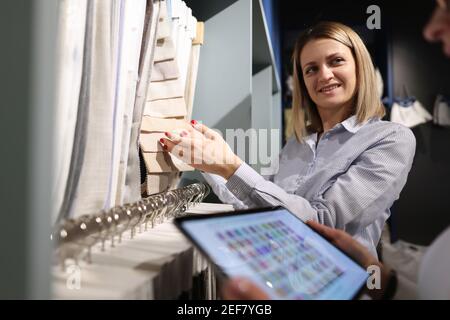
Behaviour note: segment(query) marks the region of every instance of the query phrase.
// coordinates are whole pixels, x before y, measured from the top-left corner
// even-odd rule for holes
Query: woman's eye
[[[332,60],[333,64],[338,64],[344,61],[344,59],[339,57],[337,59],[336,57],[333,61]]]
[[[310,67],[305,70],[305,74],[309,74],[315,71],[316,68],[314,67]]]

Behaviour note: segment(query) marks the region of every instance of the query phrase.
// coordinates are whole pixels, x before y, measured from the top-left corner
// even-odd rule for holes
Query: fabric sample
[[[167,60],[159,62],[155,62],[153,68],[152,72],[151,81],[162,81],[175,79],[179,77],[179,72],[178,67],[175,62],[174,64],[174,59],[170,59],[172,60]]]
[[[171,20],[168,14],[167,9],[167,1],[159,1],[160,10],[159,17],[157,23],[157,29],[155,49],[154,56],[154,62],[164,61],[167,60],[174,59],[176,56],[175,44],[171,36],[172,31],[171,26]]]
[[[146,191],[147,195],[150,195],[177,188],[177,185],[179,181],[180,173],[178,172],[172,172],[168,173],[160,173],[148,174],[147,176]]]
[[[195,91],[197,79],[198,71],[200,56],[200,50],[203,43],[204,33],[204,23],[198,21],[195,25],[196,34],[192,44],[188,75],[187,80],[185,95],[186,102],[187,108],[187,115],[186,117],[189,121],[192,117],[192,114],[194,102]],[[194,20],[190,22],[195,22]]]
[[[68,218],[72,215],[72,210],[76,195],[80,179],[81,172],[84,161],[87,137],[87,129],[91,87],[90,86],[91,79],[89,73],[92,66],[92,55],[94,24],[94,0],[88,0],[86,11],[86,22],[84,44],[82,78],[78,102],[78,110],[72,151],[70,163],[70,168],[65,189],[63,202],[60,209],[57,220],[58,221]]]
[[[116,51],[118,55],[114,58],[117,62],[116,73],[115,104],[114,135],[113,166],[111,172],[111,179],[109,199],[109,203],[111,206],[123,204],[123,194],[125,186],[126,172],[129,151],[133,111],[135,104],[141,46],[144,28],[146,7],[146,0],[122,0],[119,22],[120,22],[118,30],[119,39]]]
[[[193,41],[197,35],[197,21],[192,15],[191,9],[181,0],[161,1],[161,15],[158,24],[162,29],[157,32],[158,40],[155,49],[155,56],[151,80],[147,94],[147,100],[144,112],[143,124],[141,131],[140,144],[148,174],[177,172],[194,170],[176,158],[163,151],[158,140],[165,135],[156,133],[178,130],[190,124],[176,121],[188,118],[188,112],[192,112],[192,108],[198,67],[200,40],[195,43],[196,47],[193,51]],[[158,183],[149,186],[151,180],[147,180],[147,190],[154,192]],[[171,56],[172,44],[175,54]],[[175,182],[179,178],[173,178]]]
[[[184,129],[187,130],[191,128],[190,123],[184,120],[178,119],[162,119],[144,116],[142,121],[141,132],[169,132],[180,129]]]
[[[173,171],[190,171],[194,170],[192,167],[186,164],[174,156],[166,152],[147,152],[149,153],[143,153],[144,160],[148,171],[150,173],[175,172]]]
[[[153,117],[162,118],[169,118],[180,117],[184,118],[187,114],[186,106],[186,102],[184,97],[175,98],[165,99],[153,101],[148,101],[145,108],[144,115]]]
[[[122,202],[127,203],[137,201],[141,198],[140,177],[139,150],[139,135],[147,93],[148,85],[151,75],[151,71],[153,64],[153,59],[154,47],[156,40],[157,22],[159,18],[159,2],[155,2],[148,0],[143,42],[141,54],[139,73],[139,80],[137,86],[135,105],[133,112],[133,118],[132,123],[129,149],[125,187]]]
[[[192,14],[191,10],[181,1],[175,0],[171,4],[172,11],[171,15],[172,19],[172,24],[171,35],[163,40],[170,40],[175,45],[176,55],[174,59],[166,62],[174,71],[178,69],[179,73],[178,77],[174,79],[165,79],[162,81],[151,81],[147,98],[148,102],[145,111],[145,115],[150,115],[156,117],[185,116],[187,108],[186,103],[186,99],[178,99],[185,96],[191,53],[192,41],[196,34],[196,21]],[[154,103],[158,100],[165,100],[167,99],[176,99],[169,102],[174,106],[179,107],[179,111],[184,108],[185,112],[172,112],[166,115],[164,106],[168,101]],[[165,50],[165,45],[155,47],[155,55],[159,55],[160,50]],[[155,75],[156,79],[161,79],[160,75]],[[165,1],[161,4],[164,8]],[[184,107],[180,104],[184,103]],[[165,57],[167,60],[169,57]]]
[[[111,30],[112,22],[113,0],[93,0],[92,50],[88,53],[91,57],[91,67],[88,71],[90,91],[85,153],[75,200],[71,209],[71,216],[76,217],[86,214],[93,214],[105,208],[110,182],[110,173],[112,162],[111,156],[113,145],[113,138],[111,134],[111,127],[114,115],[113,98],[112,41],[112,34]]]
[[[158,132],[150,133],[142,133],[141,131],[140,140],[140,145],[143,152],[164,152],[164,150],[161,145],[159,141],[162,138],[166,138],[165,133]]]

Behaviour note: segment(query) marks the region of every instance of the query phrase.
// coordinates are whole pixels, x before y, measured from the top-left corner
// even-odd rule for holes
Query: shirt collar
[[[341,123],[344,128],[348,131],[352,133],[355,133],[364,126],[367,122],[367,121],[358,124],[356,115],[353,115],[345,120]]]
[[[304,142],[313,150],[315,149],[315,145],[317,141],[317,133],[312,133],[304,138]]]
[[[353,115],[342,122],[336,125],[332,130],[337,128],[340,127],[344,127],[348,132],[355,133],[359,131],[368,121],[363,122],[358,124],[356,115]],[[313,150],[317,141],[317,133],[312,133],[304,138],[304,142],[309,145]]]

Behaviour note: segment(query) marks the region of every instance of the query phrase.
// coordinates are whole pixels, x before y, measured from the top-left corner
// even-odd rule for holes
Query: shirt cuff
[[[258,183],[266,180],[252,168],[244,162],[239,167],[235,172],[228,180],[226,184],[227,189],[231,191],[236,197],[242,201],[248,198],[255,187]]]

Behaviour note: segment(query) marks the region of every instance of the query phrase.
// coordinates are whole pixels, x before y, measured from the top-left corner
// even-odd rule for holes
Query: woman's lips
[[[333,92],[340,87],[342,86],[339,84],[333,84],[335,85],[330,85],[323,88],[318,91],[321,93],[328,94]]]

